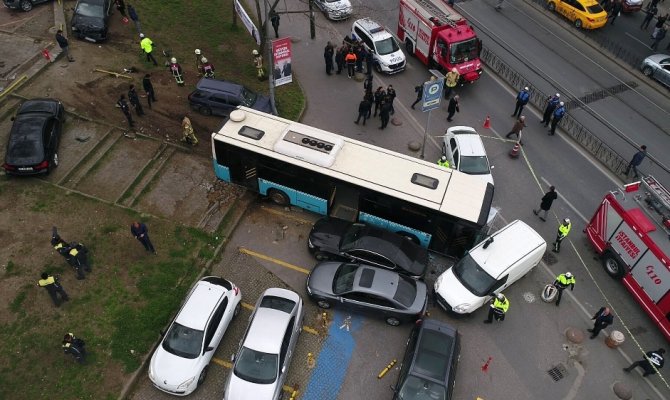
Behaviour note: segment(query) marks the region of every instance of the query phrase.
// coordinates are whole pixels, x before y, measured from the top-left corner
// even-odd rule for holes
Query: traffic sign
[[[438,78],[427,81],[423,85],[422,112],[432,111],[431,110],[439,108],[441,102],[443,90],[444,82],[444,78]]]

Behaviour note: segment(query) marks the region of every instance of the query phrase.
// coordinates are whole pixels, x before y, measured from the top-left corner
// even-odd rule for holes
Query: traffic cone
[[[509,156],[514,159],[518,158],[519,156],[520,147],[519,142],[516,142],[513,147],[509,153]]]
[[[42,50],[42,54],[45,59],[50,62],[53,62],[49,53],[49,50],[46,48]]]
[[[485,121],[483,125],[484,128],[489,129],[490,129],[491,125],[490,120],[490,116],[487,115]]]

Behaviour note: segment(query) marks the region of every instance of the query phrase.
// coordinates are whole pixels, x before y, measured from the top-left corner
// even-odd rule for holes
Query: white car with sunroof
[[[494,167],[490,165],[483,142],[480,136],[474,128],[465,126],[453,126],[448,129],[444,137],[442,148],[442,154],[446,156],[450,164],[451,168],[470,175],[475,175],[481,177],[484,181],[493,185],[494,183],[491,171]]]

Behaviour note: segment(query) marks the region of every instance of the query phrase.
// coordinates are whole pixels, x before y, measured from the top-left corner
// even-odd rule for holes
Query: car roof
[[[456,140],[459,150],[461,156],[486,156],[486,152],[481,138],[476,132],[472,134],[458,134],[454,135],[454,139]]]
[[[242,85],[228,81],[222,80],[205,78],[201,78],[195,87],[199,90],[217,91],[221,92],[230,93],[239,96],[243,89]]]
[[[198,330],[204,330],[210,316],[228,290],[222,286],[205,280],[197,282],[179,313],[176,319],[176,323]]]
[[[30,113],[31,114],[36,113],[40,114],[47,113],[51,115],[57,115],[58,109],[61,104],[59,100],[51,99],[33,99],[24,101],[17,112],[17,116]]]
[[[365,31],[375,40],[379,40],[384,39],[391,36],[391,35],[385,28],[375,21],[369,18],[363,18],[355,21],[353,25],[358,25],[361,29]]]
[[[408,239],[397,234],[375,227],[366,224],[362,233],[355,243],[357,249],[364,249],[381,254],[395,262],[399,265],[408,268],[414,260],[420,258],[421,251],[421,247],[415,244]],[[418,260],[424,262],[426,260]]]
[[[398,286],[398,282],[400,278],[398,273],[385,269],[364,265],[360,265],[356,272],[356,275],[354,279],[353,291],[380,295],[390,299],[395,295]]]
[[[414,355],[410,369],[410,374],[415,375],[438,382],[446,383],[446,378],[450,371],[453,357],[457,356],[458,344],[458,331],[454,328],[446,323],[431,319],[427,319],[422,321]]]
[[[259,306],[256,310],[244,342],[243,346],[263,353],[278,354],[283,340],[283,334],[286,330],[291,314],[274,309]]]
[[[584,6],[587,7],[595,5],[595,4],[599,4],[598,1],[594,0],[576,0],[579,2]]]

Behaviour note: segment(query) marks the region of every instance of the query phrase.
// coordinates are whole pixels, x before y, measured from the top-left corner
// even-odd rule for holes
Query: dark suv
[[[32,10],[33,6],[39,4],[46,2],[50,0],[3,0],[6,7],[12,9],[20,9],[26,12]]]
[[[199,112],[204,115],[212,115],[227,116],[235,109],[239,106],[245,106],[250,108],[272,114],[272,110],[269,98],[255,93],[242,85],[228,81],[205,78],[202,78],[198,83],[195,90],[188,96],[189,102],[192,109]]]
[[[413,329],[407,342],[406,350],[400,370],[398,381],[393,389],[395,394],[394,399],[411,400],[427,399],[444,400],[452,399],[452,394],[455,381],[455,377],[460,351],[459,331],[447,324],[436,320],[428,319],[416,324]]]

